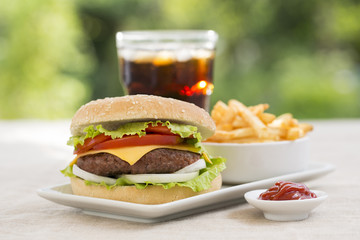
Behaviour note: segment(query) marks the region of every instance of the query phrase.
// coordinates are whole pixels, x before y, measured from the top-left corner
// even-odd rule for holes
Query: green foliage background
[[[74,0],[0,0],[0,119],[25,118],[40,118],[51,119],[71,117],[80,105],[92,99],[123,95],[120,82],[115,43],[115,32],[126,30],[169,29],[212,29],[218,32],[220,37],[215,64],[215,89],[211,99],[213,104],[218,100],[226,101],[235,98],[249,105],[267,101],[271,107],[270,112],[276,113],[291,112],[298,118],[331,118],[360,117],[360,1],[342,0],[337,1],[267,0],[228,0],[224,1],[210,0]]]

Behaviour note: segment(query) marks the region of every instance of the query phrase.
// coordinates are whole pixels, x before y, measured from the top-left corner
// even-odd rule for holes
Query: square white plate
[[[138,204],[104,199],[73,195],[70,184],[66,184],[40,189],[37,192],[40,196],[56,203],[81,209],[83,213],[98,216],[138,222],[149,223],[164,221],[211,210],[239,203],[244,202],[244,194],[251,190],[266,188],[270,187],[276,182],[280,180],[285,180],[297,182],[301,182],[320,177],[336,169],[332,164],[320,163],[312,163],[308,169],[304,171],[248,183],[237,185],[224,185],[220,190],[189,198],[163,204],[152,205]]]

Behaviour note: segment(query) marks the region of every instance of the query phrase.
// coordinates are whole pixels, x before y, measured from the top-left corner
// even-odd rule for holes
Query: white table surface
[[[245,203],[165,222],[149,224],[131,222],[85,215],[80,210],[56,204],[39,197],[36,192],[37,189],[69,182],[60,172],[72,158],[72,148],[65,144],[69,136],[69,120],[57,121],[24,120],[8,121],[0,121],[0,185],[2,191],[0,195],[0,239],[161,239],[345,239],[360,239],[360,119],[348,120],[337,119],[309,121],[315,125],[315,130],[311,135],[311,156],[313,161],[335,164],[337,169],[329,175],[305,183],[311,188],[322,190],[328,193],[329,198],[313,212],[307,220],[295,222],[275,222],[264,219],[261,212]]]

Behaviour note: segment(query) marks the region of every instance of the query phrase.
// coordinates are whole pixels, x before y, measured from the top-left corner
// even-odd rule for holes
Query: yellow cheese
[[[75,159],[70,163],[70,167],[71,166],[76,163],[77,159],[82,156],[99,153],[108,153],[114,155],[127,162],[131,165],[135,164],[139,159],[147,153],[155,149],[162,148],[174,149],[194,152],[197,153],[199,152],[199,148],[191,147],[193,146],[183,145],[149,145],[145,146],[139,146],[125,147],[113,149],[96,150],[92,150],[87,152],[86,153],[77,155]]]

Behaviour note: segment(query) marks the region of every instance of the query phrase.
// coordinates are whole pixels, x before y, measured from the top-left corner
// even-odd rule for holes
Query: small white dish
[[[220,156],[227,159],[226,165],[227,167],[222,173],[223,182],[229,184],[238,184],[256,181],[282,175],[303,171],[308,169],[310,161],[310,145],[309,136],[292,141],[281,141],[258,143],[218,143],[204,142],[203,144],[209,154],[215,157]]]
[[[269,220],[278,221],[296,221],[303,220],[308,218],[311,211],[323,202],[328,196],[325,192],[316,190],[311,191],[317,195],[317,198],[308,199],[300,200],[286,200],[278,201],[266,200],[262,200],[258,199],[260,194],[266,191],[268,189],[261,189],[259,190],[255,190],[245,193],[244,197],[248,203],[258,209],[263,211],[264,217]]]

